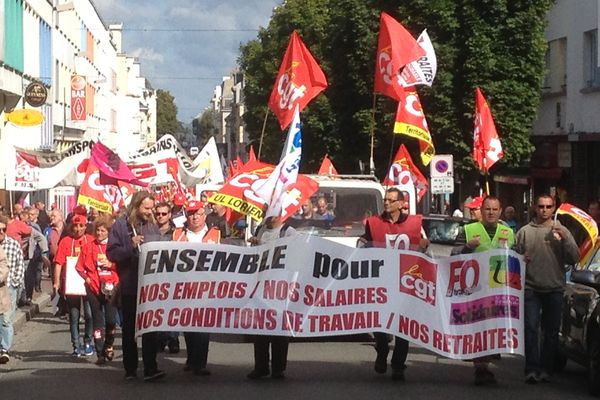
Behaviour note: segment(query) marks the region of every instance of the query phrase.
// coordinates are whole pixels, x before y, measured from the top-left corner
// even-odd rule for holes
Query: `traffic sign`
[[[430,165],[430,177],[453,177],[453,156],[450,154],[446,155],[433,155]]]
[[[431,184],[430,189],[432,194],[450,194],[454,192],[454,181],[453,177],[431,177]]]

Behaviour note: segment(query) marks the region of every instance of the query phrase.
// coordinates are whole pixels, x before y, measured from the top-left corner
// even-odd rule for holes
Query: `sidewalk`
[[[18,334],[19,331],[24,328],[26,322],[30,320],[49,306],[50,302],[50,295],[52,291],[52,285],[48,277],[44,272],[41,285],[42,290],[40,293],[34,292],[32,302],[30,306],[18,307],[13,318],[13,325],[15,333]]]

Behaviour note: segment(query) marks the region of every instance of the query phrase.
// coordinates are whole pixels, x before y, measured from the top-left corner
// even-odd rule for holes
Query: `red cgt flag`
[[[327,87],[327,81],[323,72],[309,51],[299,37],[295,31],[291,35],[289,43],[278,73],[268,104],[278,119],[282,130],[283,130],[291,123],[294,113],[295,105],[298,104],[300,111],[317,95]]]
[[[399,74],[404,66],[426,55],[425,50],[421,47],[410,33],[397,21],[388,14],[383,11],[380,18],[380,28],[376,61],[374,85],[374,91],[381,93],[397,100],[401,100],[401,95],[402,87],[399,81]]]
[[[403,143],[398,150],[388,173],[383,182],[384,185],[388,186],[405,185],[411,182],[415,186],[418,203],[428,190],[428,183],[425,177],[413,162],[409,152]]]
[[[476,88],[476,103],[474,127],[473,138],[474,136],[473,152],[472,156],[480,171],[487,172],[492,165],[502,158],[504,155],[489,106],[479,88]]]
[[[400,134],[415,138],[419,141],[420,154],[423,165],[427,166],[435,154],[435,150],[424,113],[420,101],[417,91],[413,87],[405,89],[402,93],[402,98],[398,105],[393,132],[397,134]]]
[[[328,154],[326,154],[319,169],[318,174],[319,175],[339,175],[331,160],[329,159]]]

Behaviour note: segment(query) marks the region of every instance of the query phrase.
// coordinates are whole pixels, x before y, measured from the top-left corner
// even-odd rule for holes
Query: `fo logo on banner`
[[[489,278],[489,288],[499,288],[507,286],[521,291],[521,270],[518,258],[511,256],[497,255],[490,257],[489,263],[490,267]]]
[[[414,296],[431,305],[435,305],[436,293],[436,288],[437,268],[436,264],[431,263],[420,257],[403,254],[400,257],[400,292]]]

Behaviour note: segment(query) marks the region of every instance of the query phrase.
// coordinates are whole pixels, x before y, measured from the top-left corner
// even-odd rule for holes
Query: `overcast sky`
[[[164,0],[157,1],[138,0],[92,0],[105,24],[123,22],[123,49],[128,55],[138,57],[141,64],[142,75],[148,78],[154,88],[168,90],[174,96],[178,109],[178,119],[187,124],[208,105],[215,87],[235,67],[240,43],[256,38],[259,26],[266,27],[274,7],[281,4],[282,0]]]

